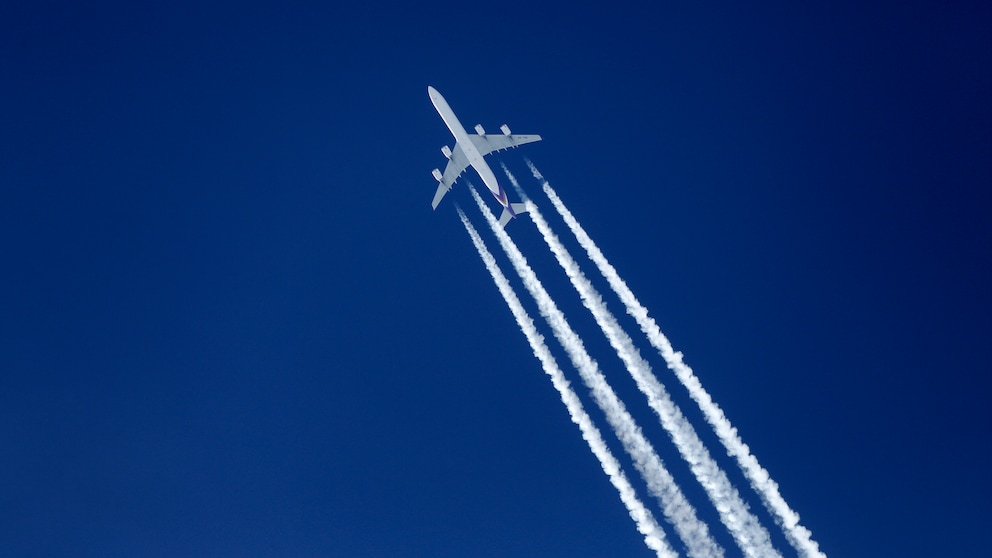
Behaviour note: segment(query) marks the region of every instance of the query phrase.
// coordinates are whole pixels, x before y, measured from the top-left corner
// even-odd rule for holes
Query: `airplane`
[[[522,203],[510,203],[504,190],[499,184],[493,172],[484,159],[484,155],[541,140],[540,135],[512,135],[506,123],[500,127],[502,134],[486,134],[481,125],[475,125],[476,134],[468,134],[443,97],[437,90],[429,85],[428,94],[435,108],[455,138],[454,148],[442,147],[441,151],[449,160],[443,175],[437,167],[431,172],[439,184],[432,202],[432,207],[436,209],[443,197],[451,188],[462,173],[470,166],[475,169],[486,186],[503,208],[499,221],[500,226],[504,227],[509,220],[526,211],[526,205]]]

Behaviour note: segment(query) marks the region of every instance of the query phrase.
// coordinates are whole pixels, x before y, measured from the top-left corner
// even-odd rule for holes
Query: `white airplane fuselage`
[[[434,87],[428,87],[430,99],[439,114],[455,138],[456,145],[460,145],[470,166],[474,168],[486,186],[499,203],[514,216],[514,211],[503,188],[498,182],[494,174],[475,145],[470,139],[468,134],[443,97]]]

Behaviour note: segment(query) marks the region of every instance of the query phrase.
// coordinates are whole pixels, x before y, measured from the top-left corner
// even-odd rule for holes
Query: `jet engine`
[[[512,134],[509,128],[506,124],[503,124],[500,128],[503,134],[508,136]]]
[[[452,153],[450,149],[447,145],[445,145],[441,147],[441,151],[446,158],[450,159],[452,155]]]
[[[440,182],[442,181],[442,174],[440,170],[436,168],[432,171],[432,174],[437,181]]]
[[[475,127],[475,131],[480,135],[485,135],[485,131],[481,124],[477,124]]]

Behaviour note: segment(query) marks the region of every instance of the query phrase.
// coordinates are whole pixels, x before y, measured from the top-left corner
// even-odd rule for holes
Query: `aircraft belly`
[[[479,165],[474,165],[478,173],[487,187],[493,195],[500,199],[500,188],[497,180],[490,167],[484,162]]]

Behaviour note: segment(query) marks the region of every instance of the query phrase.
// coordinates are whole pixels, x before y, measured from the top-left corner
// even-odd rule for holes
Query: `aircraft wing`
[[[505,150],[541,140],[540,135],[520,135],[516,134],[512,135],[502,134],[470,134],[469,137],[480,153],[484,156],[490,153]]]
[[[432,202],[432,208],[436,208],[444,196],[451,188],[459,176],[465,171],[468,166],[468,160],[460,144],[456,144],[452,151],[451,156],[440,181]]]

